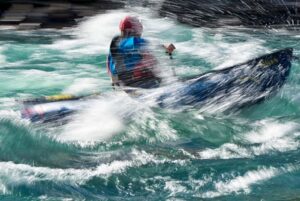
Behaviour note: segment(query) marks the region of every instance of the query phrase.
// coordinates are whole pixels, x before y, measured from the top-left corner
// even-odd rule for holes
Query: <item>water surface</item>
[[[146,9],[136,9],[110,12],[93,17],[82,22],[78,27],[60,30],[19,31],[8,29],[0,31],[0,174],[0,199],[7,200],[192,200],[208,199],[229,200],[296,200],[300,195],[300,166],[299,162],[300,130],[300,101],[299,88],[300,61],[294,61],[289,79],[279,93],[263,103],[236,111],[223,112],[220,106],[210,105],[206,108],[175,111],[162,109],[145,104],[130,98],[122,92],[115,92],[111,89],[110,80],[106,73],[105,60],[111,38],[118,33],[118,24],[123,15],[134,12],[141,17],[144,24],[144,36],[151,40],[163,72],[171,76],[173,67],[179,77],[199,74],[211,69],[220,69],[282,48],[293,47],[296,55],[300,55],[300,36],[297,32],[282,30],[259,30],[243,28],[221,28],[217,29],[195,28],[177,24],[166,18],[159,18]],[[66,124],[33,124],[20,118],[19,112],[22,107],[19,100],[29,97],[67,93],[78,94],[99,92],[107,94],[104,98],[95,100],[89,108],[72,117],[71,121]],[[162,50],[156,48],[159,44],[173,42],[177,48],[173,60],[169,60]]]

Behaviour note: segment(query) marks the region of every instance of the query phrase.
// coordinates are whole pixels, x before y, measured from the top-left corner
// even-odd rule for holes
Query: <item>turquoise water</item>
[[[300,137],[300,101],[299,88],[300,61],[294,61],[289,79],[282,89],[273,97],[263,103],[236,111],[222,111],[228,103],[181,111],[164,110],[133,100],[123,93],[113,91],[106,73],[105,60],[110,40],[116,34],[119,20],[130,11],[118,11],[99,15],[84,21],[77,27],[71,29],[55,30],[18,31],[11,29],[3,29],[0,33],[0,194],[0,200],[195,200],[300,200]],[[166,76],[172,76],[171,69],[175,68],[176,74],[181,77],[198,74],[207,70],[223,68],[286,47],[293,47],[295,55],[300,55],[300,36],[297,32],[282,30],[266,30],[222,28],[218,29],[193,28],[177,24],[165,18],[158,18],[148,10],[135,10],[144,22],[145,37],[150,39]],[[94,93],[99,91],[104,92],[105,96],[92,102],[90,107],[73,116],[68,124],[33,124],[21,118],[19,110],[23,108],[19,101],[25,98],[63,93],[80,94]],[[170,61],[156,45],[169,42],[173,42],[177,48],[174,59]]]

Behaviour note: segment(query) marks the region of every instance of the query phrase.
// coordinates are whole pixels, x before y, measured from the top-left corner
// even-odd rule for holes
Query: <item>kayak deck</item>
[[[254,59],[248,61],[225,69],[209,71],[201,75],[196,78],[185,81],[181,87],[164,94],[159,99],[161,106],[170,107],[175,107],[185,105],[200,105],[204,102],[215,97],[219,97],[217,101],[224,101],[224,98],[229,98],[229,96],[239,96],[239,101],[236,102],[235,107],[239,107],[250,104],[256,103],[268,97],[278,90],[285,82],[290,72],[293,51],[290,47],[286,49],[282,50]]]

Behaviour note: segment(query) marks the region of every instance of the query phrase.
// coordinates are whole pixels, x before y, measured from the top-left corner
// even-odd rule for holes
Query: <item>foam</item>
[[[296,150],[300,147],[300,143],[294,138],[281,138],[283,139],[278,139],[274,140],[264,143],[257,147],[252,147],[251,151],[253,154],[254,155],[258,155],[267,154],[271,152],[277,151],[278,152],[286,152]]]
[[[127,167],[134,165],[131,161],[114,161],[108,164],[103,164],[94,169],[75,169],[71,168],[67,169],[53,169],[45,167],[36,167],[28,165],[22,164],[16,164],[12,162],[0,162],[0,166],[2,170],[0,174],[2,178],[5,178],[6,184],[9,185],[32,184],[39,181],[52,181],[58,183],[65,183],[73,185],[83,184],[90,179],[95,176],[100,176],[102,175],[107,176],[111,174],[123,172]]]
[[[178,181],[167,181],[166,180],[164,189],[170,191],[169,197],[170,196],[174,196],[179,193],[185,193],[187,192],[187,188],[179,184],[181,183]]]
[[[72,94],[86,93],[88,91],[98,91],[100,87],[100,79],[92,78],[78,78],[74,80],[73,83],[64,90],[63,93]]]
[[[10,190],[9,192],[7,188],[4,184],[1,183],[1,178],[0,180],[0,194],[4,194],[4,195],[6,194],[10,194]]]
[[[252,158],[259,155],[269,154],[273,152],[285,152],[295,150],[300,147],[300,143],[297,139],[297,132],[295,132],[299,127],[299,125],[293,122],[279,123],[275,121],[273,122],[269,120],[264,120],[257,123],[253,125],[261,127],[257,131],[253,131],[242,136],[240,136],[240,140],[244,143],[246,142],[248,146],[239,145],[234,143],[226,143],[219,147],[214,149],[207,148],[197,153],[201,159],[221,159],[244,158]]]
[[[167,120],[162,119],[154,113],[151,109],[152,108],[147,108],[147,104],[143,103],[139,103],[142,104],[146,104],[143,106],[139,106],[141,107],[139,111],[137,111],[133,117],[134,123],[131,124],[127,130],[127,134],[129,138],[133,139],[146,138],[149,143],[154,143],[158,141],[163,142],[168,141],[168,142],[178,139],[176,130],[172,128]],[[153,135],[149,136],[149,134],[150,133]]]
[[[253,145],[249,147],[243,147],[236,144],[231,143],[227,143],[218,148],[214,149],[210,149],[208,148],[202,151],[198,152],[199,157],[202,159],[223,159],[244,158],[252,158],[256,156],[267,154],[271,154],[273,152],[286,152],[296,150],[300,147],[300,143],[290,138],[284,138],[282,139],[278,139],[274,141],[270,141],[259,145]]]
[[[227,143],[216,149],[210,149],[208,148],[198,153],[199,157],[202,159],[222,159],[241,158],[247,158],[251,157],[251,151],[250,151],[245,148],[244,148],[232,143]]]
[[[157,159],[151,154],[147,153],[144,151],[140,151],[133,149],[128,155],[130,159],[126,160],[115,160],[111,162],[107,163],[100,164],[93,168],[83,169],[66,168],[66,169],[43,167],[38,167],[25,164],[18,164],[11,162],[0,162],[0,169],[2,170],[0,173],[0,193],[7,193],[16,186],[21,185],[33,185],[37,182],[44,181],[54,182],[54,183],[77,186],[78,185],[84,185],[86,182],[95,177],[100,177],[106,179],[113,174],[117,174],[121,173],[125,171],[131,167],[138,167],[149,163],[158,164],[166,163],[167,162],[172,162],[168,160],[163,160]]]
[[[233,178],[227,181],[218,181],[214,183],[214,185],[215,191],[209,191],[201,195],[200,197],[205,198],[213,198],[230,194],[234,193],[238,194],[243,192],[247,194],[251,192],[251,186],[257,184],[259,184],[273,178],[289,172],[295,171],[299,169],[299,167],[291,164],[279,168],[271,167],[263,167],[256,170],[248,171],[242,176],[238,176]]]
[[[124,161],[114,161],[110,163],[106,164],[102,164],[93,169],[75,169],[71,168],[65,169],[59,169],[44,167],[37,167],[24,164],[16,164],[12,162],[0,162],[0,166],[2,170],[0,174],[2,178],[6,178],[7,184],[15,185],[24,184],[32,184],[38,181],[51,181],[59,183],[66,183],[75,185],[79,184],[83,184],[90,179],[95,176],[107,176],[111,174],[118,173],[122,172],[128,167],[132,166],[135,162],[126,160]]]
[[[215,187],[217,192],[223,195],[234,192],[243,191],[247,193],[251,192],[250,191],[250,187],[251,185],[265,181],[279,175],[280,171],[277,169],[272,167],[270,168],[263,168],[258,170],[250,171],[246,172],[243,176],[239,176],[233,179],[226,182],[219,182],[215,183]]]
[[[81,111],[73,117],[71,122],[65,126],[63,132],[58,137],[59,140],[66,141],[77,142],[83,146],[84,146],[96,143],[99,141],[104,141],[109,139],[120,132],[121,132],[124,127],[122,117],[118,115],[118,112],[116,106],[113,102],[102,100],[89,101],[89,107]]]
[[[194,28],[192,30],[193,36],[192,40],[183,42],[176,43],[177,51],[181,53],[185,53],[199,57],[204,59],[215,65],[216,65],[216,69],[219,69],[241,63],[265,53],[269,51],[263,46],[265,41],[254,38],[249,35],[242,36],[247,40],[244,42],[240,42],[232,43],[224,41],[224,35],[214,31],[215,36],[211,37],[209,43],[206,38],[208,34],[205,29]]]
[[[0,108],[4,107],[7,108],[11,108],[17,105],[18,104],[19,104],[16,100],[15,98],[0,98]]]
[[[69,30],[75,37],[75,39],[59,40],[53,44],[45,46],[48,48],[62,50],[66,53],[70,55],[87,54],[96,54],[105,53],[108,51],[111,39],[115,35],[119,32],[118,28],[118,24],[122,17],[127,15],[128,13],[124,11],[120,10],[121,11],[113,11],[102,14],[88,18],[88,20],[82,22],[79,26],[74,29]]]
[[[247,134],[246,135],[245,140],[252,143],[261,143],[269,141],[275,139],[290,135],[292,131],[294,131],[299,125],[293,122],[287,122],[283,123],[273,122],[270,120],[265,120],[260,122],[256,125],[262,127],[257,131],[253,131]]]
[[[21,118],[21,114],[20,111],[15,111],[11,109],[9,110],[0,110],[0,120],[8,120],[14,122],[14,124],[15,124],[19,126],[28,126],[30,124],[29,120],[28,120]]]
[[[149,183],[164,183],[164,190],[168,191],[168,196],[169,198],[173,198],[172,200],[178,196],[181,196],[185,194],[191,194],[195,195],[195,191],[196,192],[202,191],[202,188],[206,185],[212,182],[212,180],[210,176],[206,176],[202,179],[201,180],[192,178],[193,177],[189,176],[188,180],[184,181],[180,180],[177,180],[169,176],[155,176],[154,178],[144,179],[142,179],[142,182],[145,183],[150,180],[151,182]],[[152,189],[153,185],[146,187],[148,191],[155,192],[155,189]]]
[[[152,110],[147,103],[131,98],[127,93],[114,91],[114,92],[101,95],[97,99],[91,100],[87,103],[87,107],[72,117],[72,121],[65,126],[62,133],[58,137],[59,140],[72,142],[77,142],[83,146],[92,145],[101,141],[107,141],[119,134],[123,135],[124,140],[133,140],[141,138],[145,138],[150,142],[156,142],[157,140],[164,141],[175,140],[177,137],[176,131],[170,126],[168,120],[161,120]],[[152,131],[153,135],[149,136],[148,131]],[[126,124],[126,132],[123,132],[125,129]]]

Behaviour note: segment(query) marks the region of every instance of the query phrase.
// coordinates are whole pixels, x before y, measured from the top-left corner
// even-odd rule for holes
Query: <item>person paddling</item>
[[[113,86],[121,86],[144,88],[152,88],[159,87],[161,80],[158,74],[157,60],[156,59],[149,49],[149,42],[142,37],[143,28],[142,24],[138,18],[133,16],[126,16],[119,24],[121,35],[117,36],[112,39],[110,47],[109,54],[107,58],[107,66],[108,72],[111,78]],[[167,53],[171,55],[176,46],[172,44],[168,46],[164,46]]]

